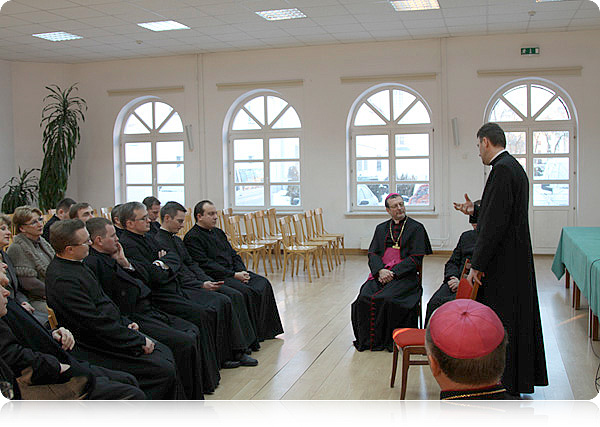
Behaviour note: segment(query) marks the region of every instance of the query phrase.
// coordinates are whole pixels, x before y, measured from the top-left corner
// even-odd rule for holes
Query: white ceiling
[[[596,4],[589,0],[572,0],[537,3],[533,0],[439,0],[440,10],[412,12],[395,12],[388,1],[381,0],[11,0],[2,7],[0,14],[0,60],[76,63],[116,59],[163,56],[182,54],[328,44],[399,40],[501,33],[528,33],[546,31],[568,31],[600,28],[600,13]],[[303,11],[307,18],[284,21],[266,21],[253,12],[264,10],[294,8]],[[137,23],[161,20],[174,20],[189,26],[190,30],[155,32],[139,27]],[[52,42],[36,38],[32,34],[66,30],[84,39],[61,42]]]

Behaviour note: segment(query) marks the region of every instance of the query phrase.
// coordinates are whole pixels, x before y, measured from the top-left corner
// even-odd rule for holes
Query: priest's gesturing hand
[[[203,288],[212,291],[217,291],[224,283],[224,281],[217,281],[219,282],[211,281],[205,281],[203,284]]]
[[[472,285],[476,283],[480,286],[482,285],[482,281],[481,280],[484,275],[484,273],[475,269],[471,268],[468,276],[467,279]]]
[[[71,332],[64,327],[60,327],[52,332],[52,336],[56,342],[61,343],[63,350],[72,350],[75,344],[75,340]]]
[[[465,196],[465,202],[463,203],[458,203],[454,202],[453,204],[455,209],[458,210],[467,215],[472,215],[474,212],[474,205],[473,203],[468,196],[469,195],[465,193],[464,198]]]
[[[394,276],[394,273],[387,269],[383,268],[379,270],[378,275],[378,279],[380,283],[384,284],[388,283],[393,280]]]
[[[144,354],[150,354],[154,351],[155,345],[155,343],[148,338],[146,338],[146,343],[142,348],[144,352]]]

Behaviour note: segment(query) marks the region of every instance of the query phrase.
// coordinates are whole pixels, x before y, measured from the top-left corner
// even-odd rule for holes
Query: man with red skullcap
[[[509,400],[513,398],[500,382],[505,368],[506,357],[507,335],[500,319],[491,308],[470,299],[460,299],[445,303],[433,313],[426,330],[426,350],[431,370],[441,389],[440,400]]]
[[[411,218],[407,217],[403,199],[399,194],[392,193],[385,200],[386,209],[391,218],[377,226],[368,253],[368,262],[371,274],[360,290],[358,297],[351,307],[352,325],[356,339],[354,345],[358,351],[369,350],[385,350],[392,351],[393,347],[392,333],[394,329],[404,327],[416,327],[420,307],[419,302],[422,295],[422,288],[417,276],[424,255],[432,254],[431,246],[424,226]]]

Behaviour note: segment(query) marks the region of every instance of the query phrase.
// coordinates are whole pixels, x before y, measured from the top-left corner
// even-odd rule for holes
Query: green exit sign
[[[540,48],[538,47],[523,47],[525,48],[521,48],[521,55],[539,55],[540,53]]]

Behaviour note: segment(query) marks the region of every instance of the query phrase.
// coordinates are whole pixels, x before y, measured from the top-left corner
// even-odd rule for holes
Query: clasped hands
[[[378,275],[378,281],[382,284],[386,284],[393,280],[394,278],[394,274],[392,271],[385,268],[383,268],[379,270]]]

